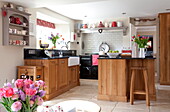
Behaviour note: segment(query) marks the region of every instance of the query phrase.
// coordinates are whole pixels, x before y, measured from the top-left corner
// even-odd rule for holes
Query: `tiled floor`
[[[101,112],[170,112],[170,86],[161,86],[157,84],[156,86],[157,92],[157,101],[151,101],[151,106],[149,107],[146,106],[145,101],[145,100],[135,101],[135,105],[130,105],[130,103],[128,102],[117,102],[107,101],[97,100],[98,87],[98,83],[97,80],[81,80],[81,85],[76,87],[61,95],[49,101],[44,102],[44,105],[48,105],[51,106],[58,103],[59,102],[67,100],[78,100],[78,99],[82,100],[86,100],[91,101],[97,104],[101,107]]]

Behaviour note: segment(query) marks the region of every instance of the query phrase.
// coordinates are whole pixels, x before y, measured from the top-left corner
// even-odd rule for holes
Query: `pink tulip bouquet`
[[[132,38],[132,40],[130,41],[137,43],[139,48],[145,48],[146,47],[149,40],[149,37],[142,36],[142,38],[139,34],[138,36],[133,35]]]
[[[32,80],[28,79],[17,79],[14,83],[14,88],[11,83],[5,83],[3,88],[0,88],[0,96],[1,102],[0,102],[5,108],[8,112],[32,112],[36,111],[37,107],[41,105],[42,105],[43,101],[43,96],[45,96],[45,90],[44,92],[45,84],[42,80],[41,80],[34,82]]]

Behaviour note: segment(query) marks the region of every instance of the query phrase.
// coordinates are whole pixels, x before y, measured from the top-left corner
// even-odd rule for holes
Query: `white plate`
[[[108,44],[106,43],[102,43],[99,47],[99,51],[104,51],[106,54],[109,50],[110,49]]]

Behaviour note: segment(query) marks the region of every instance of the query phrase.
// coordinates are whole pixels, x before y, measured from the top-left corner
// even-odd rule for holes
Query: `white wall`
[[[22,47],[14,46],[3,46],[2,42],[3,40],[3,34],[2,29],[3,31],[2,20],[2,14],[0,9],[0,25],[1,23],[0,28],[0,78],[1,76],[0,81],[0,86],[1,88],[6,79],[9,81],[10,81],[15,78],[16,78],[17,71],[16,67],[22,65],[23,65],[23,49]],[[4,6],[3,5],[3,2],[0,2],[0,7]]]
[[[61,15],[46,8],[36,8],[34,9],[28,9],[28,11],[32,14],[31,19],[31,20],[35,20],[36,21],[37,16],[37,12],[42,13],[46,15],[50,16],[54,18],[58,18],[56,19],[61,20],[67,22],[69,25],[70,32],[73,32],[74,30],[74,20],[71,19],[67,17]],[[38,43],[39,42],[35,39],[37,38],[32,39],[34,38],[31,39],[34,40],[34,43]],[[33,46],[37,45],[39,44],[33,44]],[[36,48],[39,48],[39,46],[36,46]]]
[[[2,43],[3,39],[3,35],[2,30],[3,30],[2,21],[2,12],[0,9],[0,78],[1,76],[0,81],[0,87],[2,87],[4,83],[6,80],[6,79],[11,82],[11,80],[16,78],[17,71],[16,67],[19,66],[23,65],[23,49],[22,47],[8,46],[3,46]],[[5,112],[4,108],[0,105],[0,112]],[[3,5],[3,2],[0,2],[0,7],[4,6]]]
[[[97,27],[99,23],[101,20],[104,24],[105,22],[109,23],[115,21],[119,21],[123,22],[123,25],[128,27],[127,32],[125,36],[123,36],[122,44],[122,48],[124,47],[129,48],[131,45],[131,41],[130,43],[131,38],[130,31],[130,23],[129,25],[130,21],[128,17],[124,17],[122,18],[107,18],[100,20],[102,19],[90,19],[82,21],[76,21],[76,23],[91,24],[96,24]],[[77,40],[80,44],[73,43],[70,45],[74,46],[74,48],[76,48],[76,51],[77,49],[80,55],[82,53],[82,51],[81,47],[83,38],[81,34],[81,37]],[[71,47],[72,48],[73,50],[73,47]]]

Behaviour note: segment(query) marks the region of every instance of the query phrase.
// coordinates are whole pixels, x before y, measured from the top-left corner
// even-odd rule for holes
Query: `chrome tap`
[[[63,52],[61,50],[59,53],[59,57],[63,57]]]

